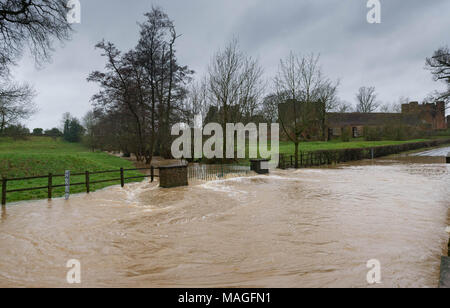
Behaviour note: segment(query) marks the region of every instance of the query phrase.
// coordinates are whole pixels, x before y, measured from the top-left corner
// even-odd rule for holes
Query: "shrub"
[[[79,120],[75,118],[71,118],[66,120],[64,126],[63,137],[65,141],[72,142],[72,143],[76,142],[80,142],[82,137],[84,133],[84,129],[79,122]]]
[[[41,128],[37,128],[33,129],[32,135],[37,136],[42,136],[43,134],[43,129]]]
[[[11,125],[7,127],[4,131],[4,135],[8,137],[12,137],[14,140],[25,139],[26,139],[29,134],[30,136],[30,132],[29,129],[20,124],[18,125]]]
[[[63,134],[62,133],[59,129],[55,128],[54,128],[50,130],[47,130],[44,132],[45,136],[52,137],[54,139],[59,138],[57,137],[62,137]]]
[[[382,128],[378,127],[370,127],[366,126],[365,128],[364,126],[364,137],[366,141],[379,141],[383,139],[383,132]]]
[[[351,138],[352,135],[351,130],[349,127],[346,127],[341,129],[341,141],[344,142],[349,142]]]

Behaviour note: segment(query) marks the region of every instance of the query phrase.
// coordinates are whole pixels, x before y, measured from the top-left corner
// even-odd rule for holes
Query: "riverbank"
[[[64,170],[69,170],[73,173],[83,173],[87,171],[93,172],[97,171],[127,169],[135,168],[133,162],[99,151],[93,152],[81,144],[65,142],[59,139],[54,139],[50,137],[29,137],[25,140],[16,140],[2,137],[0,140],[0,177],[11,178],[18,178],[40,176],[44,176],[50,173],[55,174],[64,174]],[[47,189],[13,193],[8,193],[7,201],[12,202],[24,200],[31,200],[47,198]],[[31,179],[23,181],[12,181],[8,183],[8,190],[12,190],[33,187],[46,187],[49,181],[46,179]],[[118,177],[118,174],[100,174],[92,175],[91,182],[100,181]],[[111,183],[98,183],[91,186],[91,192],[111,185]],[[59,197],[64,195],[64,187],[59,188],[55,188],[53,192],[53,197]],[[85,191],[85,187],[81,186],[75,186],[71,188],[71,193],[76,193]],[[85,181],[84,175],[70,177],[73,183]],[[60,185],[64,184],[64,177],[53,178],[53,185]],[[135,171],[130,171],[125,175],[130,177],[142,175],[142,173]],[[128,180],[127,183],[139,181],[137,180]]]
[[[280,154],[279,166],[281,169],[292,168],[300,168],[336,164],[367,159],[371,159],[417,150],[442,146],[450,143],[450,139],[436,139],[427,141],[400,143],[402,144],[378,146],[365,148],[351,148],[335,150],[326,150],[310,152],[300,152],[296,160],[294,155],[286,155]]]

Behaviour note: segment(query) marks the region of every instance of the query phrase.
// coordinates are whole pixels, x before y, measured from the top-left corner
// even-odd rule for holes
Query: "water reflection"
[[[1,207],[1,220],[2,222],[7,219],[6,207],[7,206],[3,205]]]

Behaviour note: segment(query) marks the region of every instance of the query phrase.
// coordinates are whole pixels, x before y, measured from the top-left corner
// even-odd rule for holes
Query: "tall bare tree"
[[[298,167],[299,143],[305,139],[305,134],[312,125],[325,122],[326,111],[334,105],[337,86],[324,76],[319,65],[319,55],[310,54],[304,57],[300,57],[291,52],[285,60],[280,60],[279,69],[278,73],[274,79],[274,86],[278,102],[286,102],[288,108],[280,108],[279,112],[279,121],[283,130],[290,140],[294,143],[295,149],[295,166]]]
[[[3,133],[5,129],[8,125],[18,124],[20,120],[28,119],[38,110],[32,101],[35,95],[34,89],[28,84],[9,83],[0,84],[0,133]]]
[[[153,8],[150,12],[145,14],[146,20],[140,26],[140,37],[136,48],[125,53],[120,52],[112,43],[102,41],[97,45],[106,59],[105,70],[92,72],[87,80],[99,83],[102,89],[93,98],[96,113],[99,117],[97,130],[113,134],[114,138],[108,138],[117,142],[125,154],[134,153],[138,159],[150,164],[156,151],[166,157],[170,157],[170,125],[179,122],[184,112],[183,103],[187,94],[186,86],[192,73],[186,66],[179,65],[176,57],[175,43],[178,36],[173,23],[165,13],[159,8]],[[115,123],[101,123],[109,120]]]
[[[149,148],[148,141],[153,142],[146,137],[146,127],[145,122],[147,118],[146,116],[148,112],[145,105],[143,81],[143,71],[136,61],[136,56],[133,50],[123,55],[112,43],[103,41],[95,46],[103,51],[102,55],[106,58],[105,72],[96,71],[90,74],[88,81],[99,83],[102,90],[91,98],[96,104],[96,108],[99,108],[105,112],[111,111],[116,112],[123,112],[124,118],[128,118],[134,128],[134,133],[137,143],[137,147],[135,153],[138,160],[145,158],[149,160],[152,152]]]
[[[322,85],[320,86],[318,91],[317,108],[317,115],[321,133],[321,136],[324,141],[326,141],[328,137],[326,132],[327,126],[327,114],[333,110],[338,106],[339,102],[337,95],[338,85],[339,87],[339,81],[333,82],[328,79],[322,80]]]
[[[208,89],[207,80],[205,79],[201,81],[190,84],[189,92],[186,99],[184,103],[185,116],[184,123],[188,123],[191,127],[194,126],[193,120],[195,116],[201,116],[202,123],[206,123],[205,122],[206,117],[210,103],[208,96]]]
[[[447,47],[442,47],[435,51],[432,57],[426,59],[426,65],[433,75],[435,81],[440,81],[445,83],[447,87],[446,91],[440,92],[436,92],[434,96],[434,100],[441,100],[447,102],[447,108],[450,108],[449,103],[450,105],[450,49]]]
[[[362,86],[364,87],[359,88],[357,95],[356,93],[357,105],[357,112],[364,113],[371,113],[376,111],[380,104],[377,101],[377,95],[375,91],[375,87],[368,87]]]
[[[186,85],[193,73],[187,66],[181,66],[176,57],[176,41],[181,36],[177,34],[173,21],[159,8],[153,7],[151,11],[145,14],[147,20],[140,25],[140,39],[136,49],[139,58],[139,62],[145,71],[146,85],[149,95],[147,102],[155,112],[151,118],[151,127],[158,127],[157,134],[154,139],[158,141],[158,152],[165,157],[170,157],[170,125],[179,121],[183,113],[182,105],[187,93]]]
[[[227,123],[232,122],[244,122],[253,116],[260,103],[260,99],[263,92],[263,84],[262,77],[263,71],[258,61],[248,56],[240,50],[237,39],[233,39],[223,50],[219,50],[214,56],[208,70],[208,89],[211,100],[217,107],[219,111],[224,131],[225,132]],[[223,150],[225,155],[225,137]]]

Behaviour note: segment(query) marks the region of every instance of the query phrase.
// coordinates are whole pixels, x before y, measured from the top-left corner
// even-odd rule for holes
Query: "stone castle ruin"
[[[364,136],[364,127],[382,127],[390,125],[395,126],[401,125],[415,128],[423,131],[444,130],[450,126],[450,115],[446,119],[445,102],[419,104],[418,102],[412,102],[408,104],[403,104],[401,113],[327,113],[326,119],[327,133],[329,138],[341,135],[344,130],[350,131],[353,138]],[[279,105],[279,114],[281,118],[284,115],[292,115],[293,106],[291,101]]]

